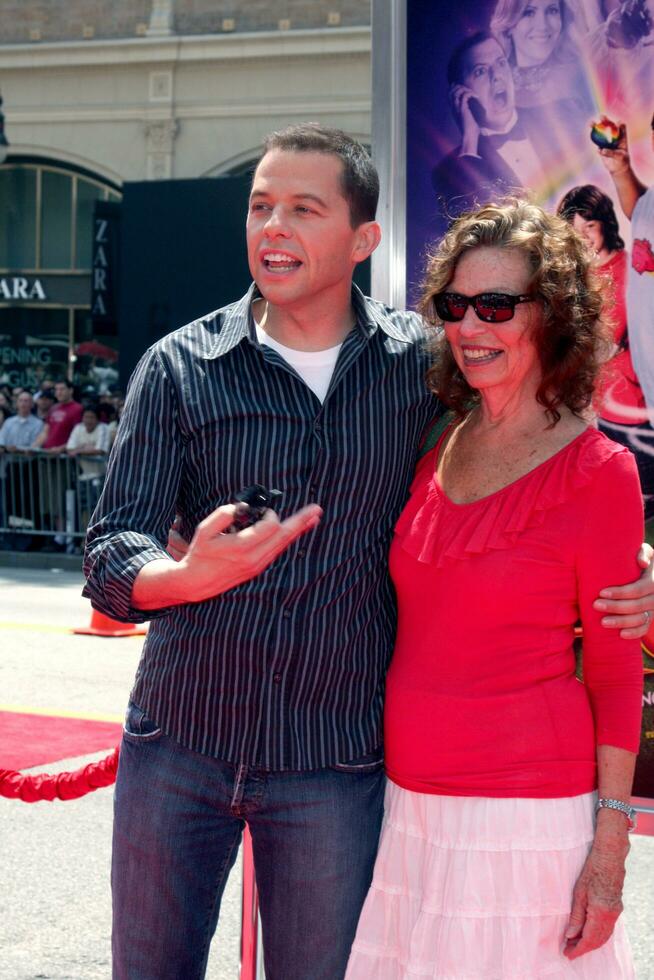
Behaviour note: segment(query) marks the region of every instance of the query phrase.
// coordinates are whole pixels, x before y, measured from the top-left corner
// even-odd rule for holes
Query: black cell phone
[[[271,509],[282,495],[282,491],[274,489],[270,490],[259,484],[255,484],[241,490],[233,496],[237,506],[235,515],[232,523],[227,530],[227,533],[236,533],[255,524],[263,517],[266,510]]]

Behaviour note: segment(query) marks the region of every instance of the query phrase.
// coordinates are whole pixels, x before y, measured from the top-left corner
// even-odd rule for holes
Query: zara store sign
[[[40,279],[21,276],[0,277],[0,301],[7,300],[44,301],[47,299],[47,294]]]

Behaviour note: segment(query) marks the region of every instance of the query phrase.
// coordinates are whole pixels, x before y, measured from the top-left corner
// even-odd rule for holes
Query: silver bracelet
[[[595,812],[597,813],[601,808],[605,808],[620,811],[627,817],[628,823],[628,831],[631,832],[636,829],[637,817],[637,811],[631,805],[615,799],[609,798],[599,798],[597,802]]]

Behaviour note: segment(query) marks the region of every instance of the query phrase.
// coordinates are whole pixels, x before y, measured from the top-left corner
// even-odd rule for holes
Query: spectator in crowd
[[[46,419],[44,429],[36,439],[36,446],[51,455],[58,456],[65,452],[69,436],[76,424],[81,421],[83,412],[82,405],[73,399],[73,385],[68,379],[62,378],[55,383],[56,404],[50,409]],[[63,535],[64,525],[65,492],[69,489],[68,480],[70,475],[62,465],[51,465],[49,461],[41,460],[39,479],[41,515],[44,525],[56,531],[53,542],[46,545],[44,550],[60,549],[73,544]]]
[[[11,515],[14,519],[21,518],[28,521],[33,519],[30,491],[33,461],[18,459],[10,462],[5,466],[5,459],[0,462],[0,475],[2,486],[0,505],[0,527],[6,526],[5,519]],[[16,402],[16,415],[9,417],[0,428],[0,453],[25,453],[32,447],[44,426],[43,421],[33,414],[33,398],[29,392],[23,390],[18,396]],[[14,550],[23,550],[30,546],[31,536],[24,534],[11,535],[2,542]]]
[[[36,402],[42,393],[49,393],[54,401],[55,400],[54,391],[55,383],[54,379],[48,376],[45,376],[40,383],[38,390],[34,393],[34,398]]]
[[[4,410],[7,418],[12,413],[11,398],[11,394],[10,390],[4,387],[0,389],[0,409]]]
[[[24,391],[27,390],[22,386],[13,386],[11,393],[11,403],[14,410],[16,409],[18,396]]]
[[[100,421],[99,410],[95,405],[86,405],[84,409],[82,421],[75,426],[68,440],[66,450],[68,455],[80,457],[79,491],[80,507],[85,523],[97,502],[99,496],[106,467],[106,459],[111,443],[109,426]]]
[[[8,407],[4,404],[0,404],[0,426],[2,426],[8,419],[12,417],[12,413]]]
[[[45,390],[44,391],[38,392],[34,399],[36,407],[36,414],[38,418],[45,422],[50,410],[56,402],[53,391]]]
[[[120,419],[125,401],[125,395],[121,388],[114,386],[110,390],[110,401],[112,405],[116,410],[117,418]]]
[[[111,446],[115,438],[118,424],[123,411],[125,398],[122,390],[114,386],[110,391],[100,396],[99,407],[100,417],[103,422],[107,423],[109,429]]]
[[[116,434],[118,422],[118,415],[113,405],[109,404],[99,404],[98,409],[101,421],[107,425],[109,436],[110,445],[113,445]]]
[[[55,385],[55,391],[56,403],[48,413],[45,426],[37,441],[37,446],[53,453],[60,453],[65,451],[68,439],[75,425],[82,420],[83,409],[81,404],[75,401],[73,397],[73,384],[67,379],[59,379]]]
[[[16,415],[8,417],[0,429],[0,449],[10,452],[24,451],[32,447],[44,427],[43,421],[33,414],[33,399],[30,393],[22,390],[16,401]]]
[[[67,441],[66,450],[68,455],[97,457],[107,455],[110,447],[110,436],[108,426],[100,420],[98,408],[94,406],[89,405],[84,408],[82,419],[73,429]],[[80,479],[89,479],[103,475],[105,466],[104,460],[99,459],[87,460],[80,458],[81,475]]]

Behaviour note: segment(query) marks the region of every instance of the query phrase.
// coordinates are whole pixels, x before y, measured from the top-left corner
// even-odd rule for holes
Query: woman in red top
[[[644,514],[633,455],[598,432],[586,418],[604,345],[599,324],[602,297],[582,241],[565,221],[520,201],[506,206],[488,205],[456,221],[428,266],[423,311],[431,322],[444,327],[429,384],[454,411],[454,420],[420,463],[391,548],[390,565],[398,597],[398,633],[386,691],[385,740],[389,783],[385,822],[372,887],[364,906],[346,980],[402,980],[417,977],[451,980],[532,980],[543,977],[621,980],[634,977],[627,940],[619,916],[631,813],[629,803],[640,724],[642,677],[639,642],[605,632],[592,602],[603,581],[633,579]],[[574,627],[580,617],[584,628],[584,685],[575,678]]]
[[[559,203],[557,213],[570,222],[588,243],[595,257],[596,270],[602,278],[604,298],[604,317],[610,322],[614,347],[611,358],[602,370],[596,394],[599,427],[606,435],[630,449],[636,458],[644,500],[646,521],[654,516],[654,431],[649,422],[644,396],[634,369],[629,348],[626,299],[628,255],[619,232],[618,222],[611,199],[593,184],[573,187]]]

